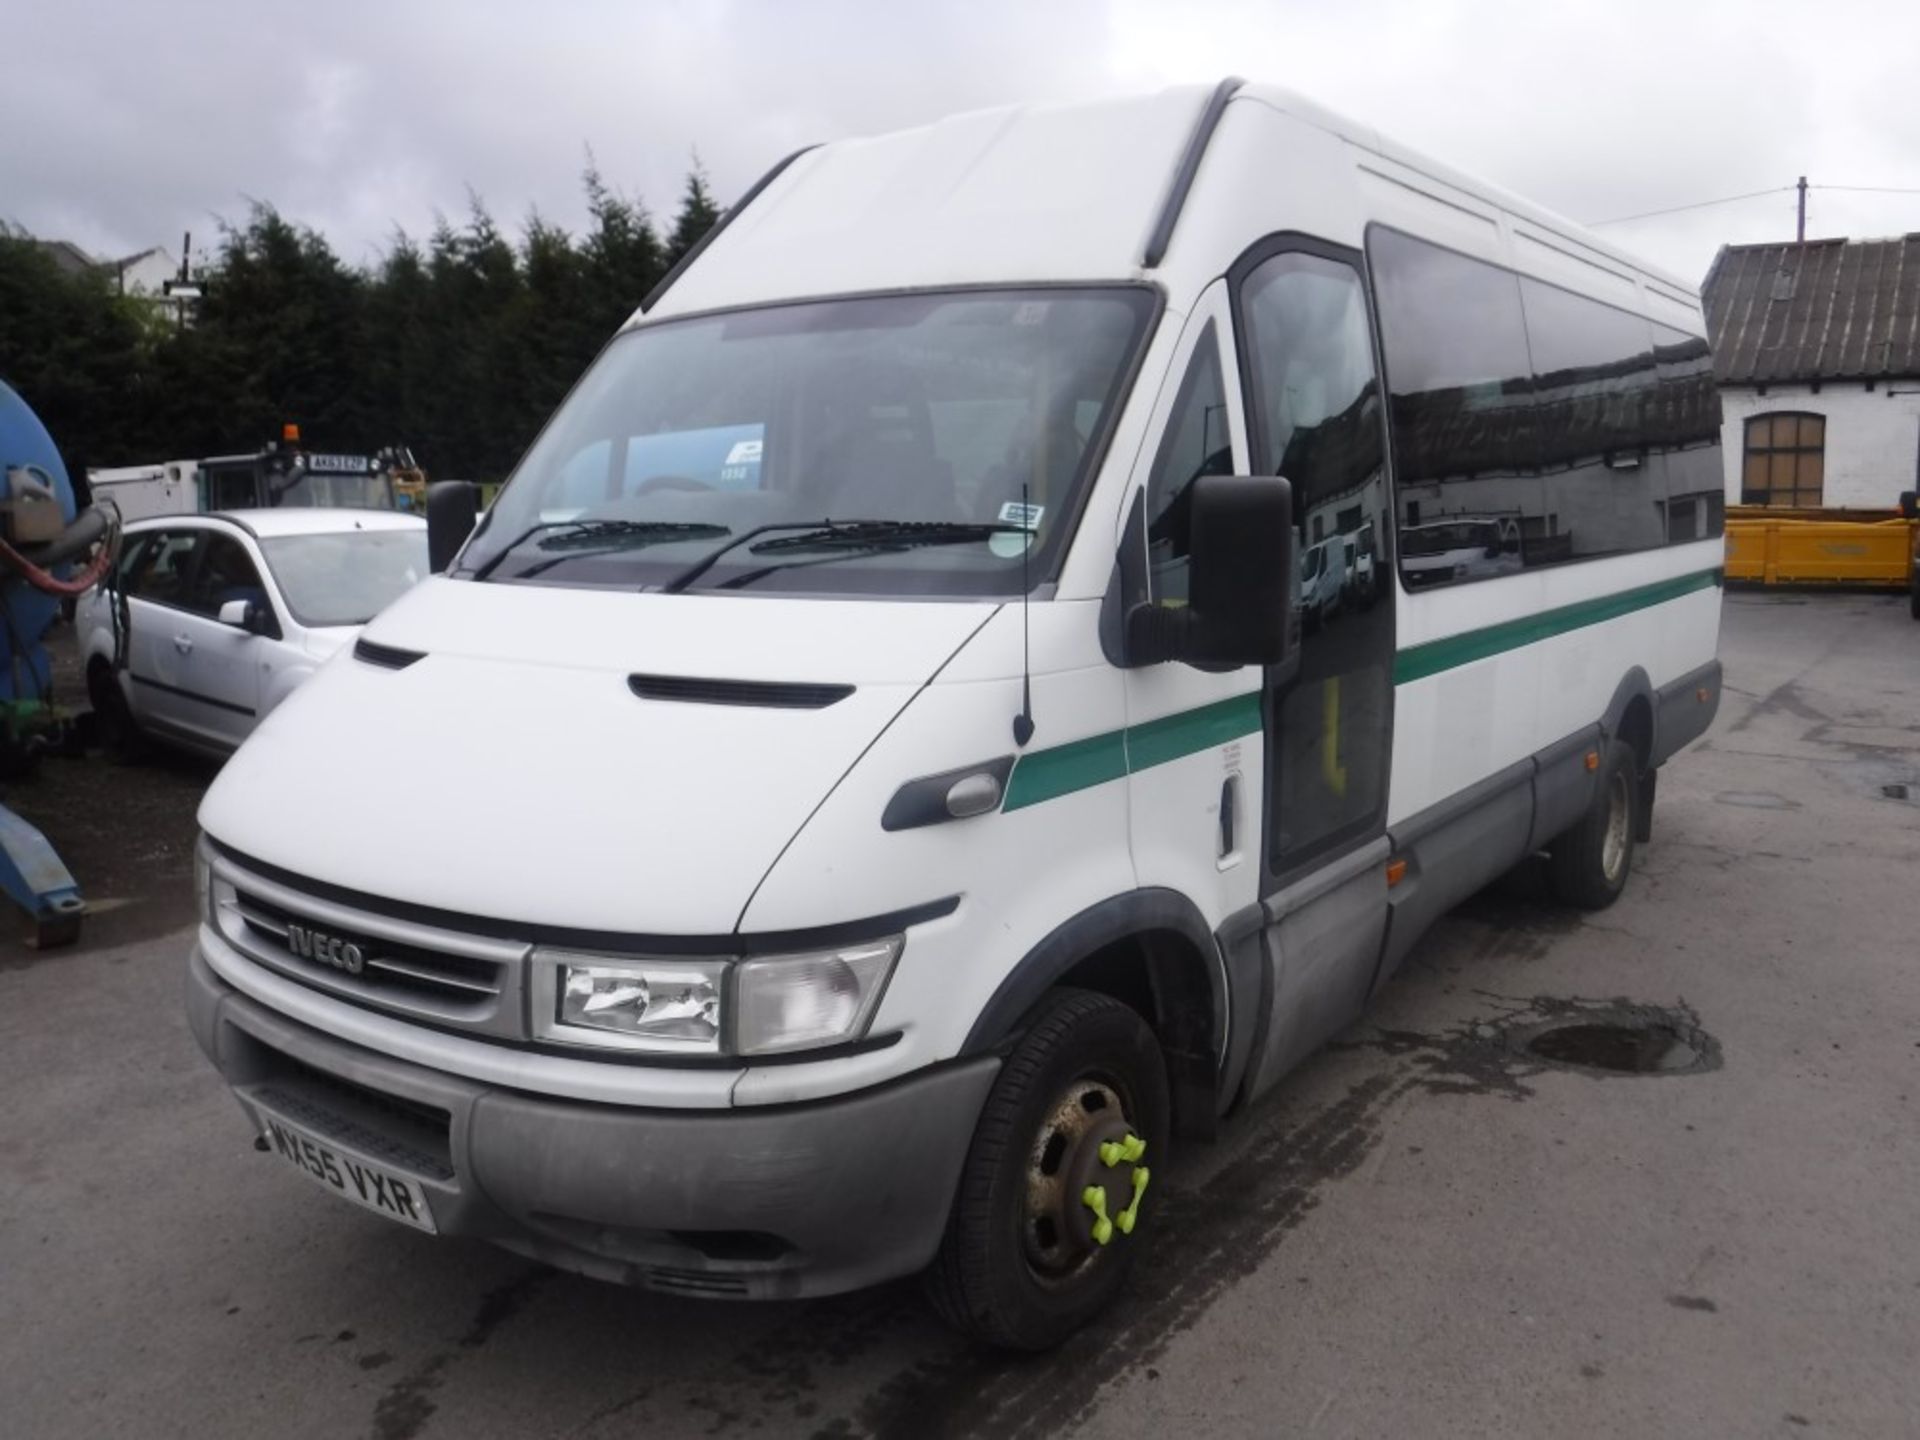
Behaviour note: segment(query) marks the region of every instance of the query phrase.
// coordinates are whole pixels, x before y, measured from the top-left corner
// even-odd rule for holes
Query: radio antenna
[[[1022,586],[1021,598],[1022,612],[1022,709],[1012,722],[1012,733],[1017,746],[1025,748],[1034,733],[1035,725],[1032,714],[1030,668],[1030,604],[1029,555],[1035,536],[1029,496],[1029,482],[1022,478],[1021,524],[1023,529],[1021,558]]]

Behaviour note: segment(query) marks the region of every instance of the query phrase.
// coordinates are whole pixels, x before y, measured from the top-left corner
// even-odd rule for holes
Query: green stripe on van
[[[1395,656],[1394,683],[1403,684],[1585,627],[1649,608],[1722,583],[1722,570],[1715,568],[1539,613],[1402,650]]]
[[[1261,732],[1262,694],[1252,691],[1190,710],[1020,756],[1008,781],[1003,810],[1016,810],[1117,779]],[[1398,653],[1393,669],[1398,685],[1720,585],[1723,573],[1718,568],[1667,580],[1435,641]]]
[[[1053,748],[1021,754],[1009,779],[1003,810],[1014,810],[1117,779],[1128,773],[1124,731],[1112,731]]]
[[[1253,691],[1202,707],[1131,726],[1125,733],[1128,770],[1135,772],[1190,755],[1260,731],[1262,724],[1261,693]]]
[[[1256,691],[1104,734],[1020,756],[1009,780],[1003,810],[1016,810],[1219,746],[1262,729],[1261,695]]]

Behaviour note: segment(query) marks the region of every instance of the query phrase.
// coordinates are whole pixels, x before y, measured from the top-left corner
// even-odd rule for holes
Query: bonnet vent
[[[396,670],[403,669],[426,657],[424,653],[379,644],[360,638],[355,641],[353,653],[356,659],[378,667]]]
[[[837,684],[766,682],[634,674],[629,677],[629,686],[635,695],[650,700],[698,704],[793,709],[823,709],[853,694],[854,686]]]

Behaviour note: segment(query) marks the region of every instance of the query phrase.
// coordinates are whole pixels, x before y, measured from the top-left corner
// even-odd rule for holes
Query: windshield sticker
[[[999,558],[1008,559],[1017,558],[1034,544],[1034,537],[1031,531],[999,531],[990,535],[987,542],[990,552]]]
[[[756,439],[739,441],[732,446],[727,455],[724,463],[729,466],[736,466],[751,463],[757,464],[762,458],[764,441]]]
[[[1000,523],[1020,526],[1028,530],[1037,530],[1044,514],[1044,505],[1009,500],[1001,507],[998,518]]]
[[[1030,327],[1044,323],[1050,307],[1049,303],[1044,301],[1029,301],[1019,304],[1014,310],[1012,322],[1015,326]]]

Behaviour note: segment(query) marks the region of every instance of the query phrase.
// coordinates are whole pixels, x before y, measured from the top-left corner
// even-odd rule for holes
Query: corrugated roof
[[[1920,377],[1920,233],[1901,237],[1722,247],[1703,285],[1703,303],[1720,383]]]

